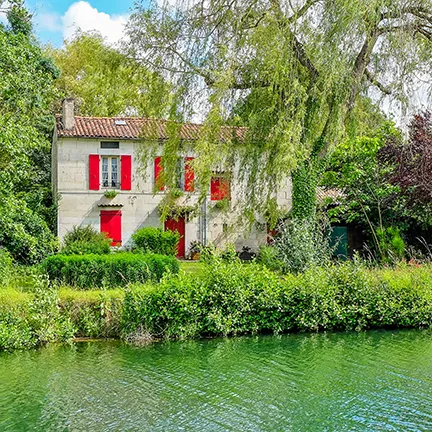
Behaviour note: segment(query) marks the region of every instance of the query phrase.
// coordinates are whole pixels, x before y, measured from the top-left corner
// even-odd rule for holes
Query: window
[[[111,188],[119,188],[119,156],[102,156],[101,160],[102,162],[102,187]]]
[[[119,142],[101,142],[101,148],[104,149],[119,149]]]
[[[210,196],[211,200],[217,200],[230,199],[230,180],[227,174],[222,173],[215,175],[211,178],[210,192]]]
[[[184,158],[178,158],[177,162],[176,171],[176,177],[177,181],[175,186],[179,189],[188,192],[194,192],[194,171],[192,163],[194,159],[193,157],[186,157]],[[164,181],[163,172],[162,156],[157,156],[154,161],[154,175],[155,185],[156,189],[161,191],[165,190],[165,185]]]

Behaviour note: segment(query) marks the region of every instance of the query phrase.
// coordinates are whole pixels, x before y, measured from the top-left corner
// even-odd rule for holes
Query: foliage
[[[7,249],[8,251],[17,262],[29,265],[34,264],[39,262],[48,255],[55,253],[58,247],[58,241],[51,232],[42,217],[29,209],[22,201],[11,196],[4,196],[0,204],[0,245]]]
[[[13,260],[9,253],[4,249],[0,249],[0,287],[3,286],[7,286],[9,283],[13,268]]]
[[[385,147],[381,149],[379,156],[382,164],[389,164],[392,168],[387,174],[387,179],[391,184],[400,189],[405,198],[405,203],[419,219],[432,225],[432,172],[430,168],[432,165],[432,114],[428,111],[415,115],[409,126],[409,138],[405,144],[400,137],[391,137],[388,139]]]
[[[185,274],[163,279],[160,285],[133,286],[126,294],[123,317],[123,335],[142,329],[155,338],[179,338],[235,335],[248,333],[335,330],[359,330],[371,328],[428,327],[432,322],[432,294],[430,288],[432,280],[432,270],[431,266],[413,267],[404,267],[394,270],[369,271],[356,262],[323,268],[311,268],[303,274],[283,278],[256,264],[243,265],[238,263],[226,264],[217,261],[207,268],[201,278]]]
[[[10,2],[7,24],[0,24],[0,73],[2,78],[0,82],[0,140],[2,148],[0,159],[1,244],[8,249],[18,262],[31,263],[53,251],[54,240],[49,231],[53,224],[55,210],[50,184],[50,141],[53,124],[52,103],[56,96],[53,80],[57,77],[58,71],[51,60],[44,55],[31,34],[31,17],[22,6],[22,2]]]
[[[175,256],[177,253],[177,246],[180,239],[180,236],[178,232],[174,232],[169,230],[165,231],[161,228],[149,227],[138,229],[132,236],[135,247],[145,253],[149,252],[164,255]]]
[[[13,305],[2,303],[0,305],[0,350],[8,350],[30,348],[51,342],[58,341],[66,341],[71,339],[74,331],[72,324],[68,318],[61,315],[58,305],[58,298],[57,293],[54,289],[49,287],[46,279],[42,276],[34,276],[32,288],[33,293],[31,298],[17,303]]]
[[[98,232],[93,226],[87,225],[83,226],[74,226],[71,231],[67,232],[64,237],[61,252],[64,255],[75,255],[98,254],[108,254],[111,252],[110,247],[111,241],[105,233]]]
[[[404,84],[413,80],[417,71],[429,71],[432,44],[430,31],[431,13],[431,0],[334,0],[290,2],[277,0],[241,1],[215,0],[204,2],[178,0],[174,2],[154,2],[136,5],[127,26],[128,44],[131,53],[170,78],[175,85],[176,96],[171,113],[172,120],[185,120],[205,108],[206,118],[196,145],[197,157],[194,162],[197,188],[203,198],[207,191],[213,167],[220,166],[228,172],[239,165],[241,180],[254,187],[246,188],[244,199],[251,211],[265,210],[283,178],[293,173],[293,213],[298,219],[315,217],[316,197],[315,190],[325,169],[328,157],[347,132],[355,134],[356,103],[372,86],[406,105],[411,87]],[[240,148],[236,134],[221,128],[229,121],[233,125],[250,127]],[[165,170],[174,170],[174,155],[180,145],[174,145],[164,150]],[[221,132],[229,136],[220,140]]]
[[[230,201],[228,198],[224,198],[221,200],[216,201],[213,207],[213,208],[218,210],[222,212],[228,212],[230,208]]]
[[[118,195],[118,191],[114,190],[107,190],[104,192],[104,196],[109,199],[113,199],[114,198]]]
[[[85,291],[80,291],[63,288],[59,290],[59,305],[62,315],[72,322],[75,330],[74,337],[118,337],[120,334],[120,329],[124,291],[119,289],[115,290]]]
[[[259,250],[258,256],[256,261],[269,269],[276,272],[282,272],[283,268],[284,268],[284,264],[278,256],[278,250],[273,246],[266,245],[262,245]]]
[[[329,227],[324,224],[320,224],[313,220],[292,218],[280,224],[278,228],[278,234],[274,241],[275,258],[277,259],[275,264],[279,261],[282,265],[281,270],[286,273],[296,273],[303,272],[313,266],[325,266],[329,264],[333,251],[329,244]],[[270,264],[274,260],[270,257]]]
[[[405,255],[405,244],[402,238],[401,238],[399,230],[396,228],[391,227],[386,229],[379,228],[376,230],[376,234],[378,241],[378,250],[380,254],[381,261],[390,260],[388,261],[392,262],[403,259]]]
[[[138,115],[153,117],[163,116],[165,107],[170,97],[170,89],[159,74],[153,72],[115,48],[106,44],[102,36],[96,32],[88,33],[78,32],[72,40],[66,41],[64,46],[59,49],[48,48],[48,54],[52,56],[62,73],[55,83],[63,97],[74,97],[77,101],[77,110],[80,115],[95,116]]]
[[[121,252],[110,255],[97,255],[93,254],[83,255],[60,255],[50,256],[41,263],[41,270],[48,275],[50,280],[60,285],[67,285],[85,289],[90,289],[102,287],[119,287],[138,282],[143,283],[149,280],[159,281],[165,273],[178,273],[179,267],[177,260],[173,257],[148,253],[149,254],[137,254]]]

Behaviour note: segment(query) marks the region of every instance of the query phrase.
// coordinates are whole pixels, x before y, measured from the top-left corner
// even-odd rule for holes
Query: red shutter
[[[100,212],[100,228],[101,232],[107,233],[108,237],[112,239],[111,246],[120,246],[122,243],[122,228],[121,219],[122,215],[121,211],[112,211],[106,210]]]
[[[188,192],[193,192],[194,190],[194,171],[193,166],[189,163],[188,162],[193,160],[195,158],[191,157],[186,157],[185,160],[185,175],[184,190]]]
[[[211,200],[221,200],[226,198],[230,200],[230,182],[227,178],[219,176],[211,177],[210,192],[211,196]]]
[[[121,158],[121,190],[131,190],[132,182],[132,157],[129,155],[122,155]]]
[[[210,192],[211,196],[211,200],[219,200],[220,178],[221,177],[212,177],[211,179]]]
[[[154,169],[155,185],[158,189],[158,190],[162,191],[166,188],[165,187],[161,178],[162,172],[163,174],[162,160],[161,156],[159,156],[155,158],[154,165]]]
[[[100,186],[100,159],[99,155],[94,154],[90,154],[89,157],[89,189],[92,190],[99,190]]]

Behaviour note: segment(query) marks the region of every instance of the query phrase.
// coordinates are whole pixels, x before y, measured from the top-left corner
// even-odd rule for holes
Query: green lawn
[[[198,275],[202,274],[204,264],[202,262],[196,261],[181,261],[179,262],[180,266],[180,270],[186,272],[184,273],[189,273]]]

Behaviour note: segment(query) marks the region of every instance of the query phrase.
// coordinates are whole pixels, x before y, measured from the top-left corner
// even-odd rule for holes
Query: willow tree
[[[249,131],[245,142],[234,151],[241,153],[242,177],[250,184],[245,199],[253,210],[270,201],[273,191],[283,176],[291,175],[293,184],[293,214],[302,218],[314,217],[316,204],[316,187],[331,151],[341,140],[355,114],[356,101],[372,87],[374,92],[381,92],[407,104],[416,75],[430,76],[432,39],[432,0],[216,0],[153,2],[149,7],[137,6],[128,23],[129,45],[132,55],[164,74],[178,87],[179,103],[174,111],[182,120],[191,115],[197,100],[204,100],[206,117],[202,134],[195,147],[199,156],[195,165],[199,182],[206,187],[213,163],[234,161],[233,146],[219,140],[216,128],[227,122],[238,123],[238,107],[246,114]]]
[[[77,32],[72,40],[66,41],[63,47],[56,49],[49,47],[46,52],[54,58],[55,62],[61,73],[55,83],[61,96],[57,104],[57,109],[60,110],[61,100],[65,97],[74,97],[77,101],[77,109],[80,115],[103,116],[123,115],[131,113],[146,116],[159,116],[163,114],[170,97],[170,90],[159,74],[150,71],[143,65],[134,61],[114,47],[107,45],[102,35],[96,32],[87,33]]]

